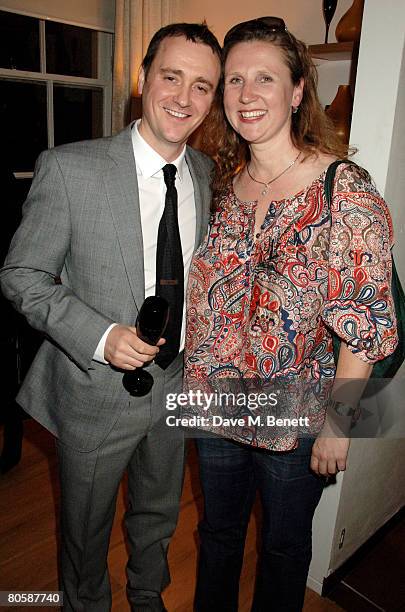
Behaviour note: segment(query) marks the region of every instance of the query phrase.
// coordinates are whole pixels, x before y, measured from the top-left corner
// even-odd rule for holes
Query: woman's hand
[[[335,475],[337,472],[346,470],[346,463],[350,442],[350,438],[334,437],[323,437],[322,433],[315,441],[313,445],[310,466],[317,475],[328,476]]]
[[[313,445],[310,465],[312,470],[318,475],[329,476],[346,469],[348,452],[350,444],[350,430],[352,426],[352,407],[357,407],[373,366],[365,363],[353,354],[342,340],[341,344],[334,385],[332,392],[332,401],[327,411],[323,427]]]

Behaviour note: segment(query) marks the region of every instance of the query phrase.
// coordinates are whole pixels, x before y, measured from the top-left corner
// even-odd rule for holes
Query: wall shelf
[[[352,58],[353,48],[353,42],[343,42],[341,43],[332,43],[316,45],[311,45],[308,47],[310,53],[313,58],[326,60],[331,61],[349,60]]]

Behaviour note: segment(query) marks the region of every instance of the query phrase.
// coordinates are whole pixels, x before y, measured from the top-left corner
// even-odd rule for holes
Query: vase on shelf
[[[330,106],[327,108],[326,113],[334,123],[336,132],[345,144],[349,143],[351,119],[353,102],[351,91],[349,85],[340,85],[336,95]]]
[[[328,42],[328,36],[330,24],[332,20],[336,10],[337,4],[337,0],[323,0],[323,14],[325,22],[326,27],[325,40],[325,44],[329,43]]]
[[[364,5],[364,0],[354,0],[353,4],[340,20],[337,25],[335,35],[338,42],[358,42],[360,38]]]

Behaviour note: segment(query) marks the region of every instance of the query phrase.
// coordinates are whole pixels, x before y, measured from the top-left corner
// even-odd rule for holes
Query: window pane
[[[14,69],[39,72],[40,68],[39,33],[39,20],[32,18],[4,11],[0,11],[0,67],[10,69]]]
[[[100,88],[81,88],[55,84],[54,89],[54,135],[55,145],[86,139],[92,139],[103,135],[103,90]]]
[[[89,29],[69,25],[55,22],[46,22],[46,63],[48,73],[93,78],[97,78],[97,32]]]
[[[44,83],[8,80],[0,80],[0,131],[2,139],[2,150],[7,153],[7,163],[13,172],[18,171],[32,171],[37,157],[42,150],[46,149],[48,145],[47,138],[46,87]]]

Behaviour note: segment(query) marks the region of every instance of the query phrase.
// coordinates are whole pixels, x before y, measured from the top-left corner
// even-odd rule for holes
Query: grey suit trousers
[[[165,397],[167,393],[180,392],[183,356],[179,356],[164,373],[154,364],[149,369],[155,380],[152,392],[144,398],[132,398],[130,404],[125,407],[113,428],[99,447],[91,452],[81,452],[57,441],[60,470],[61,492],[61,529],[62,533],[61,556],[61,588],[64,592],[64,610],[78,612],[107,612],[111,607],[111,592],[107,564],[107,556],[119,485],[126,468],[128,475],[128,508],[125,519],[130,555],[127,567],[128,584],[127,589],[129,601],[134,610],[141,609],[137,604],[151,596],[156,606],[142,609],[160,610],[159,596],[170,580],[167,559],[168,544],[176,525],[184,470],[184,440],[182,432],[166,425]]]

